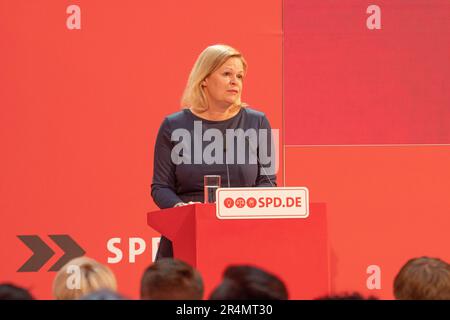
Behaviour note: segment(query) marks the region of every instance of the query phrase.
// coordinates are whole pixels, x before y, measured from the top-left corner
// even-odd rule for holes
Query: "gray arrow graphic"
[[[68,262],[74,258],[84,255],[85,251],[68,235],[49,235],[50,238],[64,251],[64,255],[47,271],[58,271],[62,267]]]
[[[37,271],[54,255],[54,251],[36,235],[18,235],[17,237],[33,252],[33,256],[32,256],[19,268],[17,272],[33,272]]]

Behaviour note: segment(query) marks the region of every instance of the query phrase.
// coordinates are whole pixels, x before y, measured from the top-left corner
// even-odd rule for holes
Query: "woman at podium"
[[[251,108],[241,100],[247,64],[241,53],[228,45],[214,45],[206,48],[199,56],[192,69],[181,101],[182,110],[165,117],[159,129],[154,149],[154,169],[151,190],[152,199],[161,209],[190,204],[196,202],[204,202],[204,175],[220,175],[222,187],[276,187],[276,170],[274,141],[270,124],[264,113]],[[171,241],[162,236],[156,259],[173,256]]]

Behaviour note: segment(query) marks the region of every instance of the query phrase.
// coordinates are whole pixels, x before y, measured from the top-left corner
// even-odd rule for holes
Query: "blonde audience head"
[[[93,259],[86,257],[79,257],[70,261],[60,269],[55,278],[53,284],[53,295],[56,300],[73,300],[78,299],[90,293],[103,289],[107,289],[113,291],[117,291],[117,284],[116,279],[112,271],[106,266]]]

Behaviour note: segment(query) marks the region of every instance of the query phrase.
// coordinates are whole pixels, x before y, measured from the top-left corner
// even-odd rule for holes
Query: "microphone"
[[[263,174],[267,179],[269,182],[271,186],[271,187],[275,187],[275,186],[272,181],[270,177],[267,173],[267,172],[264,167],[261,163],[259,158],[257,150],[253,149],[248,136],[245,136],[245,140],[247,141],[250,148],[252,148],[252,151],[255,152],[257,160],[258,167],[262,169],[263,173]],[[250,153],[249,156],[250,158]]]
[[[226,152],[227,154],[227,147],[225,134],[223,134],[224,140],[223,138],[224,144],[223,143],[224,158],[226,167],[227,175],[227,180],[228,188],[230,188],[230,184],[229,169],[227,161]]]

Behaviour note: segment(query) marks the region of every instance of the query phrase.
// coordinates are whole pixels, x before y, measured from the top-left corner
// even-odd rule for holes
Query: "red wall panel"
[[[197,57],[206,46],[218,43],[227,43],[242,51],[249,64],[249,72],[244,87],[243,100],[267,114],[274,128],[281,128],[281,3],[277,1],[241,1],[237,6],[203,0],[187,1],[135,1],[128,3],[120,1],[18,1],[0,0],[0,148],[1,152],[0,209],[2,220],[0,281],[10,280],[30,288],[37,298],[50,298],[52,280],[55,274],[47,271],[62,255],[61,251],[46,235],[67,233],[86,250],[86,254],[104,263],[111,254],[106,248],[107,239],[120,236],[126,244],[130,236],[144,238],[149,248],[152,236],[159,236],[146,225],[146,213],[156,208],[150,196],[154,143],[159,126],[165,115],[178,111],[180,98],[191,68]],[[151,261],[151,247],[129,264],[126,250],[121,263],[109,265],[117,275],[120,292],[137,299],[140,278],[144,269]],[[20,267],[32,254],[16,235],[39,235],[56,253],[39,272],[16,273]],[[81,30],[70,30],[66,27],[67,7],[74,4],[81,8]]]
[[[450,147],[407,147],[287,147],[286,152],[286,185],[307,185],[310,192],[310,202],[325,202],[327,206],[328,225],[330,248],[331,289],[335,293],[359,291],[366,296],[372,295],[385,299],[392,299],[393,279],[404,263],[411,258],[426,255],[450,261],[450,254],[448,249],[450,222],[450,200],[448,196],[450,173],[448,166],[450,159]],[[370,275],[365,272],[370,265],[378,265],[381,269],[381,290],[369,290],[365,284]]]
[[[284,101],[286,120],[286,144],[295,145],[413,144],[450,144],[450,108],[449,79],[450,25],[449,20],[450,4],[447,0],[383,1],[369,1],[347,0],[337,2],[330,0],[306,0],[302,1],[284,0]],[[372,14],[365,11],[372,3],[380,8],[381,29],[367,29],[366,22]]]
[[[450,126],[449,55],[450,3],[444,0],[386,1],[304,1],[284,0],[284,83],[285,181],[287,186],[309,186],[312,202],[327,202],[329,227],[332,289],[334,293],[356,291],[384,298],[392,298],[392,283],[395,275],[408,259],[423,255],[434,256],[449,261],[448,251],[450,219],[448,215],[450,204],[447,194],[450,184]],[[381,267],[381,290],[369,290],[366,284],[369,275],[365,272],[370,264]],[[370,5],[377,5],[380,9],[381,29],[370,30],[365,24],[371,13],[365,12]]]

